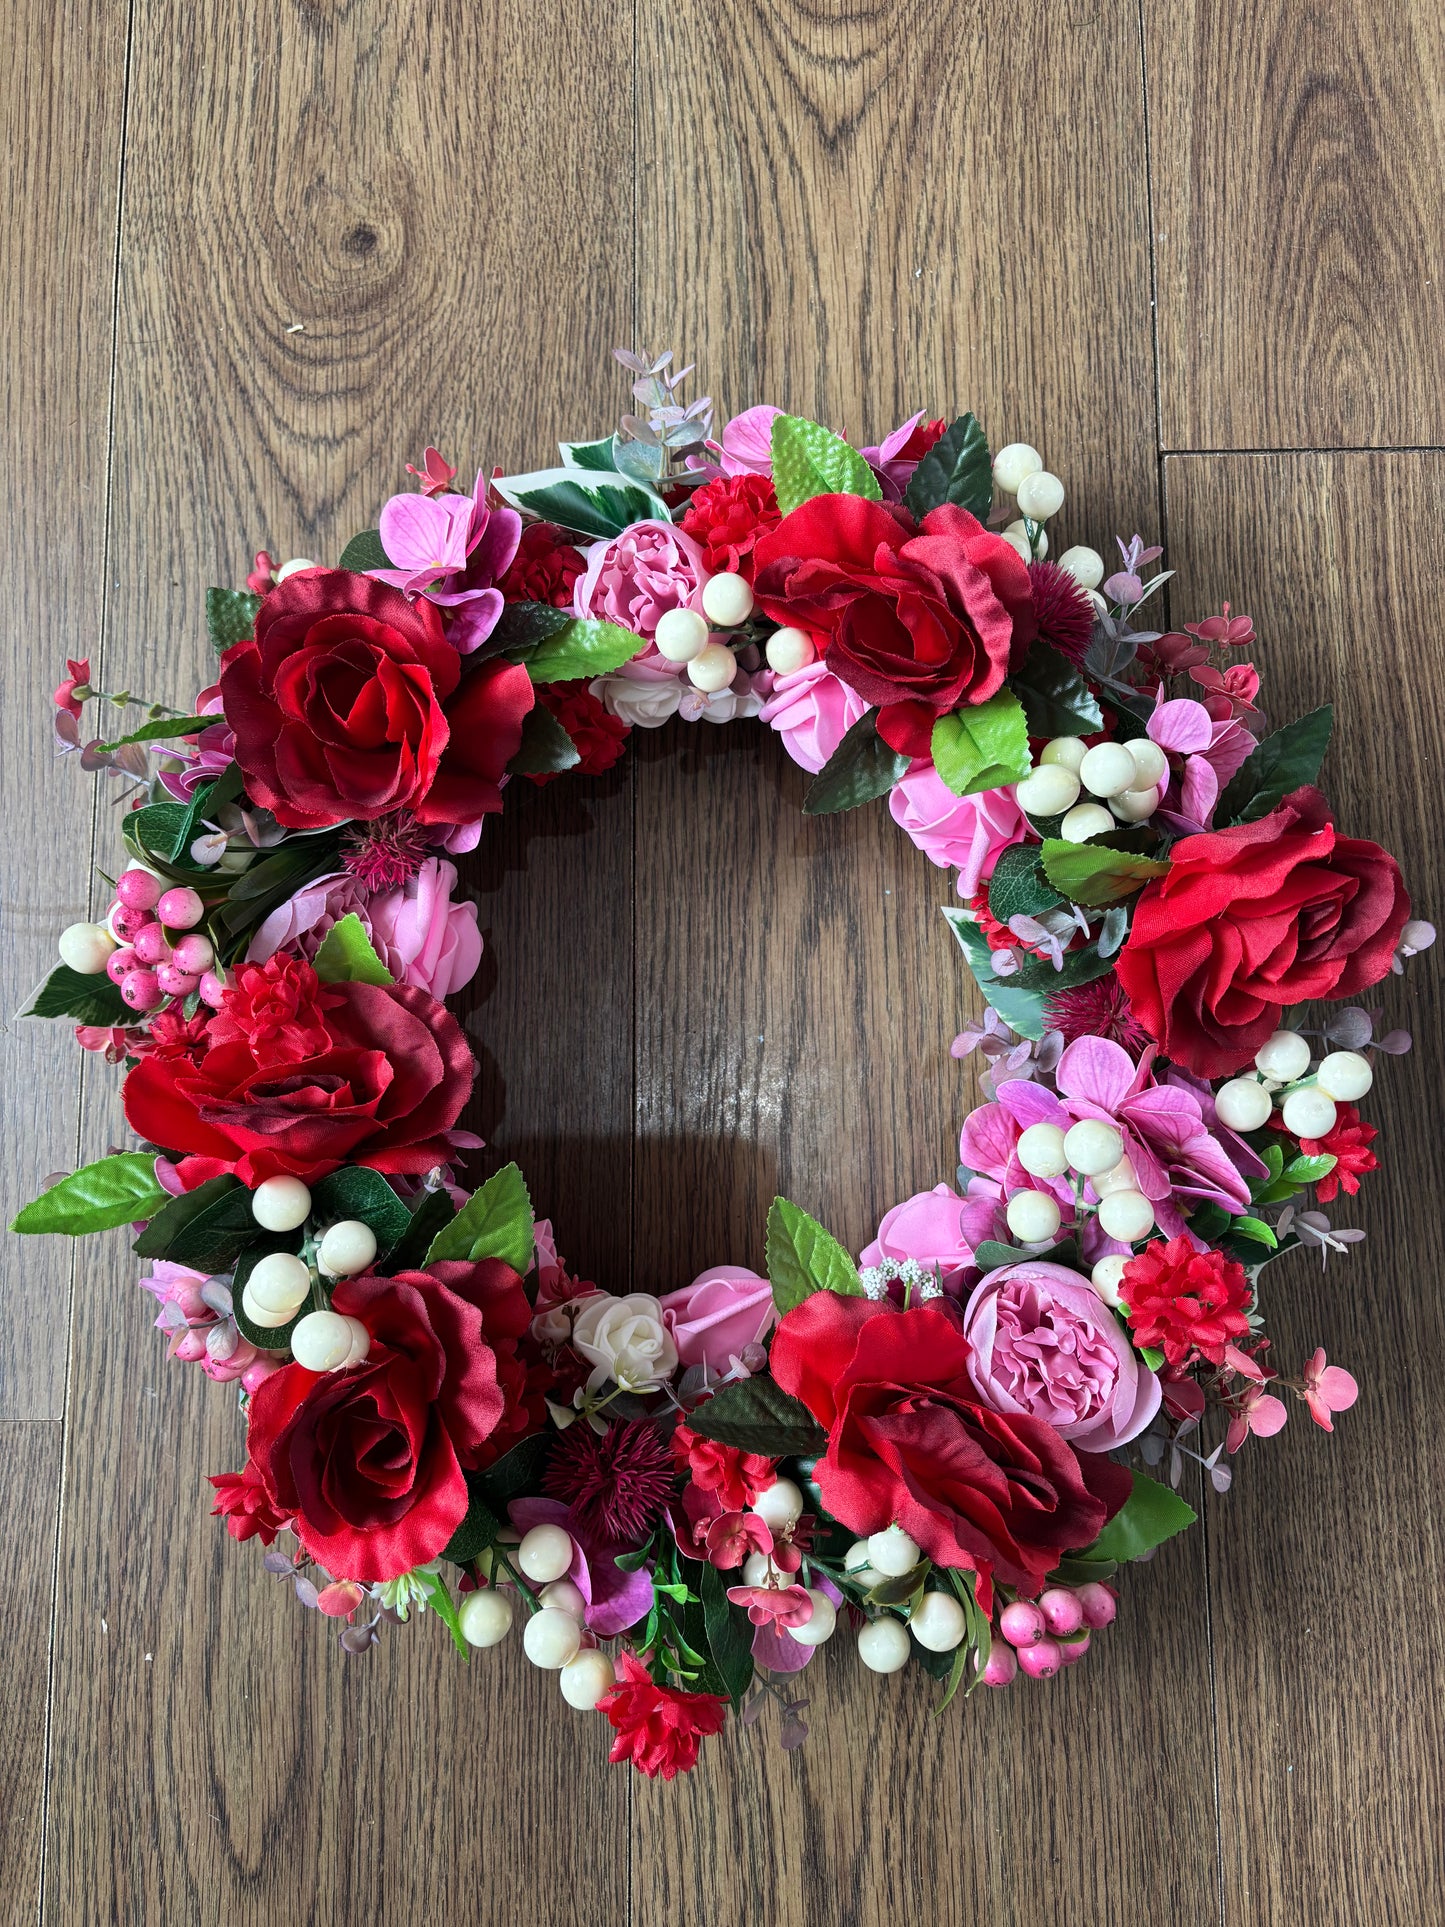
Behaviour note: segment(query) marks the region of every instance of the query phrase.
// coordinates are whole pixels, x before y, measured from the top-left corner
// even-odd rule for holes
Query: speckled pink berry
[[[202,932],[192,932],[179,938],[174,947],[173,960],[178,968],[198,976],[210,970],[214,960],[214,950],[210,941]]]
[[[132,869],[123,872],[117,881],[116,892],[119,902],[126,907],[145,912],[153,910],[163,892],[160,881],[148,871],[140,869]]]
[[[1084,1622],[1083,1606],[1075,1592],[1066,1588],[1055,1587],[1044,1590],[1037,1603],[1049,1632],[1055,1635],[1072,1635],[1080,1629]]]
[[[142,965],[153,967],[169,961],[171,957],[171,947],[159,922],[150,920],[137,932],[133,941],[136,957]]]
[[[1090,1645],[1090,1635],[1086,1633],[1074,1639],[1060,1642],[1060,1654],[1062,1664],[1067,1667],[1076,1664],[1086,1656]]]
[[[1004,1638],[1012,1647],[1029,1648],[1044,1640],[1047,1630],[1044,1619],[1038,1607],[1030,1602],[1019,1600],[1005,1608],[1000,1618],[1000,1629]]]
[[[981,1673],[982,1684],[992,1688],[1002,1688],[1012,1683],[1018,1673],[1018,1660],[1013,1648],[1005,1643],[995,1642],[991,1649],[989,1659]]]
[[[121,903],[112,904],[108,918],[112,930],[118,941],[125,943],[132,943],[137,933],[153,920],[149,910],[129,907]]]
[[[136,968],[140,962],[132,946],[126,945],[112,952],[106,963],[106,972],[112,982],[119,985],[130,971]]]
[[[1098,1630],[1106,1627],[1114,1621],[1117,1611],[1117,1601],[1111,1589],[1100,1582],[1089,1582],[1079,1589],[1078,1596],[1083,1609],[1084,1623],[1092,1629]]]
[[[1058,1672],[1063,1662],[1060,1647],[1053,1639],[1042,1638],[1037,1643],[1018,1649],[1018,1663],[1022,1670],[1031,1677],[1041,1679],[1051,1678]]]
[[[226,985],[218,975],[211,971],[207,971],[202,975],[199,985],[199,992],[202,1002],[212,1009],[220,1009],[226,993]]]
[[[204,905],[199,895],[192,889],[183,886],[168,890],[161,896],[156,906],[160,920],[169,930],[188,930],[200,921],[204,913]]]
[[[167,997],[184,998],[198,989],[200,980],[199,975],[179,969],[173,961],[159,965],[156,974],[158,986]]]
[[[139,1012],[147,1012],[158,1007],[166,999],[158,983],[156,973],[150,969],[137,968],[130,971],[123,980],[120,987],[123,1000],[132,1009]]]

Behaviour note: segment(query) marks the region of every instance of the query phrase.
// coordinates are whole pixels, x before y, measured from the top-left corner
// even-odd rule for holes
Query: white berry
[[[1065,497],[1064,487],[1059,478],[1048,471],[1040,470],[1023,478],[1015,492],[1019,509],[1026,518],[1036,522],[1042,522],[1057,514],[1063,505]]]
[[[1121,821],[1132,823],[1145,821],[1153,815],[1159,805],[1160,793],[1157,787],[1150,786],[1146,789],[1131,789],[1109,798],[1109,807],[1113,815]]]
[[[1091,1179],[1096,1195],[1100,1198],[1123,1191],[1139,1191],[1137,1175],[1131,1160],[1126,1153],[1113,1167],[1101,1173],[1094,1173]]]
[[[1226,1082],[1215,1094],[1215,1109],[1220,1122],[1228,1128],[1237,1131],[1253,1131],[1267,1124],[1273,1107],[1272,1099],[1264,1084],[1252,1078],[1240,1077]]]
[[[786,1478],[780,1478],[756,1497],[751,1509],[775,1534],[796,1523],[804,1508],[803,1494],[797,1484]]]
[[[701,601],[704,614],[713,623],[722,628],[733,628],[747,621],[755,606],[753,591],[744,577],[738,573],[726,572],[711,577],[703,588]]]
[[[273,575],[274,582],[278,584],[301,571],[312,569],[317,566],[310,558],[297,557],[289,560],[274,570]]]
[[[1091,1272],[1091,1283],[1103,1302],[1112,1308],[1118,1309],[1121,1301],[1121,1289],[1124,1271],[1129,1260],[1124,1254],[1109,1254],[1095,1262]]]
[[[1065,736],[1050,740],[1041,751],[1040,764],[1057,764],[1077,775],[1087,747],[1079,737]]]
[[[79,921],[63,929],[58,941],[58,951],[62,963],[80,975],[96,975],[104,971],[110,957],[118,947],[110,931],[103,925]]]
[[[1088,750],[1080,766],[1080,776],[1084,787],[1094,795],[1106,799],[1135,786],[1137,780],[1135,762],[1124,744],[1106,741]]]
[[[1069,548],[1058,558],[1059,566],[1071,574],[1083,589],[1090,590],[1097,588],[1105,573],[1104,558],[1092,548],[1082,545]]]
[[[810,635],[800,628],[790,626],[777,629],[768,640],[765,652],[768,665],[776,674],[783,675],[793,673],[811,663],[815,658],[816,651]]]
[[[564,1577],[543,1585],[538,1595],[540,1605],[568,1613],[571,1617],[581,1620],[586,1610],[586,1601],[579,1587],[571,1580]]]
[[[359,1220],[342,1220],[328,1228],[319,1245],[317,1256],[320,1269],[331,1277],[350,1277],[364,1272],[375,1259],[378,1247],[376,1238],[369,1226]]]
[[[1033,816],[1044,817],[1063,813],[1076,802],[1080,789],[1079,777],[1059,763],[1047,763],[1039,766],[1016,785],[1015,796],[1019,806]]]
[[[518,1547],[517,1563],[522,1573],[529,1579],[540,1584],[559,1579],[567,1573],[574,1555],[573,1541],[563,1527],[550,1523],[543,1523],[533,1527],[525,1533]]]
[[[870,1564],[868,1544],[867,1540],[857,1540],[850,1546],[844,1557],[844,1571],[858,1584],[866,1590],[876,1584],[883,1577]]]
[[[941,1653],[955,1650],[962,1640],[966,1630],[966,1618],[962,1605],[952,1594],[939,1591],[930,1591],[925,1593],[909,1618],[908,1629],[921,1646],[928,1650]]]
[[[858,1657],[869,1670],[884,1675],[895,1673],[908,1663],[910,1655],[910,1642],[908,1632],[900,1621],[889,1615],[870,1622],[859,1631],[857,1642]]]
[[[1064,1146],[1071,1168],[1086,1176],[1108,1170],[1118,1163],[1123,1154],[1123,1142],[1118,1130],[1100,1120],[1087,1118],[1074,1124],[1065,1134]]]
[[[1164,783],[1169,766],[1166,754],[1158,744],[1146,736],[1131,740],[1125,746],[1135,766],[1136,788],[1158,787]]]
[[[736,677],[737,660],[732,650],[722,643],[711,643],[687,664],[687,672],[689,679],[695,687],[706,693],[716,693],[730,686]]]
[[[497,1645],[506,1636],[513,1622],[514,1610],[510,1597],[494,1588],[489,1587],[466,1594],[458,1606],[458,1616],[461,1633],[468,1644],[478,1648],[487,1648]]]
[[[657,621],[654,638],[658,650],[667,660],[677,663],[690,663],[709,646],[710,632],[705,618],[695,610],[675,608],[664,612]]]
[[[561,1669],[559,1677],[562,1694],[568,1705],[579,1711],[594,1710],[601,1699],[615,1683],[615,1672],[611,1659],[596,1647],[581,1651]]]
[[[1005,539],[1012,538],[1014,545],[1019,548],[1025,560],[1040,559],[1048,553],[1048,538],[1042,527],[1035,525],[1031,537],[1028,524],[1022,518],[1012,523],[1003,531]]]
[[[1105,1196],[1100,1202],[1098,1210],[1098,1223],[1108,1236],[1120,1242],[1131,1244],[1146,1236],[1154,1226],[1155,1216],[1151,1201],[1139,1191],[1116,1191]]]
[[[1286,1129],[1299,1138],[1315,1140],[1323,1138],[1333,1129],[1337,1119],[1336,1102],[1322,1088],[1307,1086],[1288,1093],[1280,1109]]]
[[[254,1266],[243,1289],[246,1312],[255,1322],[271,1329],[288,1322],[308,1295],[311,1287],[311,1276],[308,1265],[293,1253],[275,1252],[263,1256]],[[264,1316],[256,1316],[253,1306]]]
[[[742,1584],[757,1588],[765,1585],[771,1570],[771,1564],[767,1554],[756,1552],[747,1556],[742,1568]]]
[[[1272,1034],[1255,1054],[1255,1066],[1264,1075],[1280,1083],[1291,1082],[1304,1076],[1309,1069],[1311,1054],[1310,1042],[1299,1033],[1291,1030],[1281,1029]]]
[[[1081,844],[1100,834],[1115,829],[1115,822],[1109,811],[1101,805],[1092,802],[1078,804],[1064,815],[1060,825],[1060,840]]]
[[[1353,1102],[1367,1094],[1372,1087],[1373,1073],[1369,1060],[1361,1053],[1346,1050],[1329,1053],[1322,1061],[1316,1074],[1318,1088],[1339,1102]]]
[[[353,1355],[358,1345],[358,1331],[370,1340],[360,1321],[330,1310],[317,1310],[309,1313],[300,1320],[291,1338],[291,1352],[297,1364],[310,1371],[321,1373],[342,1369],[359,1360]]]
[[[806,1647],[822,1646],[832,1635],[836,1625],[836,1610],[831,1599],[819,1589],[807,1588],[813,1607],[811,1618],[801,1625],[789,1626],[785,1629],[794,1641]]]
[[[921,1558],[920,1547],[903,1528],[896,1523],[870,1536],[867,1542],[869,1562],[874,1570],[887,1577],[899,1577],[913,1570]]]
[[[1064,1144],[1064,1132],[1058,1125],[1039,1123],[1027,1127],[1020,1135],[1015,1150],[1022,1168],[1031,1175],[1045,1178],[1060,1177],[1069,1167]]]
[[[567,1614],[552,1608],[543,1608],[529,1617],[524,1628],[523,1645],[526,1657],[541,1669],[559,1671],[577,1656],[580,1648],[581,1630],[576,1620]]]
[[[1010,1232],[1025,1244],[1042,1244],[1053,1238],[1061,1225],[1061,1212],[1057,1201],[1048,1193],[1031,1189],[1017,1191],[1009,1200],[1006,1209],[1006,1220]]]
[[[1043,470],[1043,460],[1038,451],[1026,443],[1007,444],[994,455],[992,465],[993,481],[1003,493],[1014,495],[1025,478]]]
[[[253,1217],[264,1230],[278,1233],[287,1232],[303,1224],[311,1210],[311,1194],[305,1183],[295,1176],[278,1175],[265,1180],[252,1192],[251,1205]]]

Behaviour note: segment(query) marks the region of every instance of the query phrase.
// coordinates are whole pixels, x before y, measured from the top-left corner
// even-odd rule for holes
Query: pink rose
[[[893,789],[889,804],[893,817],[915,844],[936,866],[958,868],[958,895],[970,900],[991,876],[1002,851],[1025,840],[1028,824],[1011,788],[996,788],[960,798],[943,782],[931,764],[915,762]]]
[[[1000,1414],[1041,1419],[1081,1450],[1104,1453],[1133,1439],[1147,1427],[1160,1406],[1161,1390],[1157,1377],[1140,1363],[1120,1324],[1086,1279],[1068,1268],[1045,1262],[1021,1262],[991,1271],[977,1284],[965,1310],[965,1332],[973,1351],[966,1368],[982,1400]]]
[[[693,607],[708,576],[700,544],[677,527],[664,521],[648,520],[634,524],[617,537],[593,543],[587,551],[587,567],[574,588],[574,614],[607,621],[652,641],[660,616],[672,609]]]
[[[760,712],[760,718],[780,734],[789,757],[806,770],[815,774],[823,768],[848,730],[868,709],[867,701],[828,669],[821,659],[775,679],[769,699]]]
[[[936,1266],[945,1289],[957,1289],[966,1270],[973,1264],[973,1250],[964,1233],[964,1200],[947,1185],[942,1183],[929,1192],[917,1194],[891,1209],[883,1218],[874,1241],[860,1254],[863,1267],[876,1266],[886,1257],[902,1262],[914,1258],[931,1271]]]
[[[712,1374],[727,1374],[732,1357],[740,1356],[749,1345],[760,1343],[777,1319],[770,1281],[746,1267],[722,1265],[703,1272],[688,1286],[659,1298],[664,1326],[671,1332],[683,1367],[705,1365]]]
[[[474,902],[452,903],[451,895],[459,876],[453,863],[433,858],[425,861],[417,875],[402,886],[371,898],[368,909],[373,945],[396,980],[425,990],[440,1002],[468,984],[479,966],[482,949],[477,907]]]

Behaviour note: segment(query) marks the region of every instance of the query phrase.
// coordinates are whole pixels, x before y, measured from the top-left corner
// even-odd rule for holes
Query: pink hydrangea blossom
[[[970,901],[990,877],[1003,851],[1023,841],[1029,833],[1027,820],[1011,788],[995,788],[961,798],[942,781],[931,763],[915,762],[893,789],[888,802],[892,816],[919,849],[938,867],[958,869],[957,894]]]
[[[393,495],[382,509],[378,529],[383,548],[393,566],[367,572],[413,596],[419,594],[451,613],[447,637],[463,654],[475,650],[492,633],[505,605],[499,582],[515,556],[521,533],[521,518],[513,508],[487,508],[485,475],[479,471],[473,496],[422,493]]]
[[[1348,1371],[1328,1364],[1325,1349],[1319,1348],[1307,1362],[1303,1370],[1303,1397],[1313,1419],[1326,1431],[1333,1431],[1332,1414],[1352,1408],[1358,1396],[1358,1383]]]
[[[1255,738],[1244,725],[1231,717],[1218,722],[1204,704],[1188,698],[1165,700],[1161,686],[1155,710],[1147,725],[1148,735],[1159,747],[1182,760],[1182,768],[1174,769],[1155,819],[1179,833],[1190,834],[1209,829],[1220,793],[1255,748]]]
[[[758,1345],[776,1321],[777,1313],[769,1280],[744,1266],[726,1265],[709,1268],[687,1286],[659,1297],[663,1326],[672,1333],[683,1368],[702,1365],[717,1376],[727,1375],[732,1363],[751,1345]]]
[[[769,724],[781,737],[788,756],[811,774],[820,771],[840,744],[848,729],[864,714],[869,704],[818,659],[798,670],[775,677],[770,697],[760,710],[760,720]]]
[[[753,473],[772,476],[771,434],[774,422],[784,411],[767,404],[759,404],[730,419],[721,433],[720,465],[724,473],[730,475]]]
[[[642,520],[616,537],[595,542],[586,551],[587,566],[574,588],[574,614],[611,622],[652,642],[660,616],[673,609],[695,607],[708,576],[701,546],[681,529],[661,520]],[[655,659],[675,675],[681,673],[680,666],[666,662],[655,650],[635,659],[642,664]]]
[[[168,1356],[187,1362],[198,1362],[206,1375],[219,1384],[241,1380],[250,1392],[283,1364],[283,1354],[263,1351],[241,1336],[232,1314],[231,1289],[224,1283],[169,1260],[153,1260],[150,1274],[138,1281],[142,1289],[150,1291],[161,1308],[154,1324],[169,1337]]]

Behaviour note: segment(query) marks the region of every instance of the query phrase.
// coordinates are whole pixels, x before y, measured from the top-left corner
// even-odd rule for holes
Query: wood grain
[[[1088,519],[1067,508],[1054,537],[1109,546],[1114,529],[1157,528],[1145,287],[1148,278],[1141,97],[1116,76],[1138,70],[1134,9],[1029,11],[1027,30],[979,10],[913,6],[722,6],[692,2],[640,14],[639,312],[642,346],[679,346],[728,410],[767,399],[873,439],[913,411],[977,411],[997,441],[1027,437],[1058,463]],[[760,1267],[767,1201],[782,1189],[859,1250],[890,1203],[952,1177],[971,1086],[947,1046],[974,1005],[963,966],[939,914],[951,885],[906,841],[881,803],[840,818],[801,816],[805,779],[766,735],[685,725],[637,747],[638,1283],[666,1290],[723,1257]],[[781,1754],[772,1718],[712,1745],[687,1787],[638,1786],[633,1864],[636,1925],[738,1917],[762,1927],[926,1917],[946,1924],[1218,1918],[1202,1542],[1196,1534],[1126,1589],[1124,1619],[1085,1666],[1050,1688],[981,1697],[934,1721],[935,1690],[916,1668],[888,1681],[864,1673],[843,1634],[806,1675],[812,1736],[799,1756]],[[1154,1850],[1160,1813],[1171,1815],[1172,1852]]]
[[[18,0],[0,11],[0,73],[25,79],[0,87],[0,171],[8,217],[0,300],[0,458],[10,479],[3,567],[6,642],[5,775],[9,796],[0,902],[0,1087],[25,1097],[0,1135],[0,1189],[7,1221],[50,1174],[75,1168],[81,1063],[70,1026],[17,1019],[55,960],[58,933],[87,913],[84,863],[56,864],[55,849],[89,850],[93,784],[72,765],[57,767],[49,693],[65,674],[65,659],[95,655],[102,618],[116,208],[125,76],[126,8],[122,0],[87,0],[59,9],[41,0]],[[69,1289],[72,1253],[66,1241],[6,1239],[0,1269],[8,1315],[0,1324],[0,1420],[61,1418],[64,1399],[63,1309]]]
[[[1445,1626],[1429,1606],[1445,1577],[1445,1553],[1432,1496],[1445,1476],[1439,1365],[1445,1341],[1438,1284],[1445,1252],[1438,1212],[1438,1149],[1445,1113],[1439,1069],[1440,969],[1432,954],[1360,1000],[1385,1007],[1381,1029],[1404,1024],[1418,1043],[1409,1057],[1377,1060],[1377,1080],[1364,1109],[1378,1128],[1383,1169],[1326,1208],[1334,1225],[1366,1227],[1368,1241],[1327,1264],[1299,1253],[1264,1274],[1279,1370],[1294,1376],[1317,1344],[1358,1377],[1361,1396],[1326,1438],[1296,1404],[1283,1435],[1242,1452],[1233,1491],[1209,1510],[1226,1922],[1322,1920],[1417,1924],[1445,1917],[1439,1821],[1445,1789],[1438,1709],[1445,1686]],[[1411,535],[1445,486],[1445,455],[1268,456],[1246,461],[1171,459],[1166,474],[1175,614],[1212,610],[1223,597],[1254,616],[1272,709],[1281,720],[1328,700],[1336,705],[1336,736],[1323,781],[1343,831],[1375,838],[1398,856],[1422,916],[1445,902],[1445,877],[1431,799],[1438,795],[1442,745],[1441,699],[1419,640],[1434,631],[1434,601]]]
[[[629,28],[610,8],[585,3],[558,20],[511,3],[347,7],[272,0],[207,14],[174,0],[137,11],[119,294],[108,673],[183,701],[204,672],[203,590],[244,576],[248,545],[333,558],[433,438],[463,463],[534,461],[567,393],[589,420],[607,417],[617,386],[606,353],[631,327]],[[76,1308],[49,1844],[49,1921],[516,1920],[519,1893],[539,1921],[624,1919],[629,1783],[546,1678],[511,1661],[465,1667],[430,1623],[357,1663],[260,1572],[259,1547],[237,1548],[208,1514],[204,1474],[240,1463],[243,1435],[233,1396],[168,1361],[135,1289],[136,1266],[119,1241],[88,1247]],[[607,1142],[571,1160],[554,1214],[605,1226],[593,1239],[599,1262],[625,1262],[625,1237],[608,1249],[603,1207],[625,1193],[630,1076],[603,1055],[587,1062],[595,1090],[563,1059],[537,1077],[522,1017],[543,982],[556,1000],[558,1051],[626,1005],[632,963],[606,907],[629,896],[630,798],[617,785],[587,799],[533,790],[473,873],[489,892],[526,863],[482,916],[507,986],[465,1012],[485,1056],[474,1122],[509,1147],[596,1128]],[[111,1078],[85,1122],[92,1143],[118,1129]],[[606,930],[589,975],[556,976],[578,954],[577,931]]]
[[[0,1534],[0,1596],[5,1602],[7,1626],[6,1663],[10,1678],[5,1720],[0,1723],[0,1783],[6,1790],[0,1805],[0,1913],[15,1927],[38,1919],[42,1861],[51,1618],[55,1577],[56,1504],[61,1465],[62,1427],[58,1422],[0,1422],[0,1484],[9,1528]]]
[[[1402,0],[1383,8],[1292,0],[1144,0],[1156,252],[1162,437],[1165,448],[1186,450],[1439,445],[1445,441],[1445,365],[1438,213],[1445,193],[1445,18],[1431,0]]]

